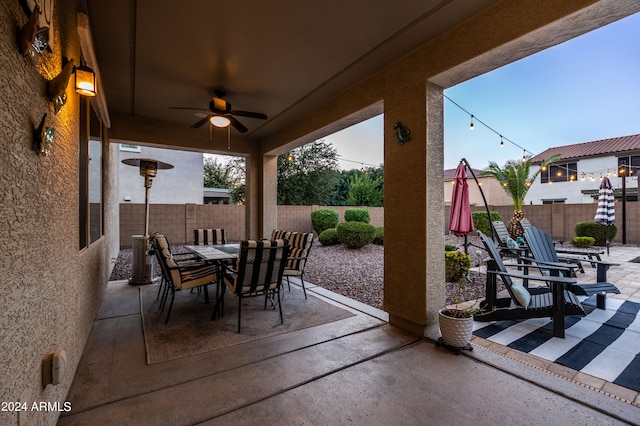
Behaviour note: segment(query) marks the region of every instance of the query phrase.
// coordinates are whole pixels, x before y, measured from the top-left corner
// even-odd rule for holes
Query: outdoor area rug
[[[581,300],[588,315],[584,317],[566,317],[565,339],[552,337],[552,322],[546,318],[532,319],[521,321],[474,322],[474,335],[523,352],[554,362],[619,385],[640,392],[640,304],[607,297],[606,310],[595,309],[595,296]]]
[[[163,312],[158,309],[160,303],[156,300],[158,285],[140,286],[140,301],[148,365],[190,356],[272,336],[316,326],[344,319],[356,315],[348,311],[323,301],[309,293],[306,301],[302,291],[292,286],[291,291],[286,290],[282,291],[284,324],[280,323],[279,311],[269,307],[264,310],[264,297],[243,298],[241,335],[237,333],[238,297],[226,291],[224,317],[212,321],[211,317],[215,303],[215,285],[209,285],[210,304],[204,304],[204,295],[188,291],[177,291],[168,324],[165,323],[169,300]]]

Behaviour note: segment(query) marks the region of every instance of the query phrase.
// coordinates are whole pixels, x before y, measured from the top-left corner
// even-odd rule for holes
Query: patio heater
[[[139,174],[145,178],[145,222],[144,235],[133,235],[133,251],[132,276],[129,280],[129,284],[134,285],[144,285],[154,283],[157,279],[155,275],[156,260],[155,257],[149,255],[149,199],[150,189],[152,185],[152,178],[156,176],[159,169],[172,169],[173,165],[156,160],[139,158],[123,159],[122,164],[139,167]]]

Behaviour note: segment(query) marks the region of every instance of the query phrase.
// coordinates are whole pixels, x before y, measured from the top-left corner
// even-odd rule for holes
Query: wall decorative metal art
[[[398,142],[399,144],[403,144],[410,141],[410,130],[409,130],[399,122],[396,122],[393,127],[396,131],[396,137],[398,138]]]
[[[34,141],[33,146],[35,151],[45,156],[49,154],[52,146],[56,128],[46,126],[46,122],[47,114],[45,114],[42,119],[38,127],[34,133]]]

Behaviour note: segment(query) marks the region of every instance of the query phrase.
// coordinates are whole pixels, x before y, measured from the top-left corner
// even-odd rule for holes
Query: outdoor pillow
[[[510,237],[507,237],[506,240],[506,244],[509,249],[518,249],[520,248],[518,243]]]
[[[515,297],[519,304],[527,308],[530,303],[531,299],[531,295],[527,289],[521,284],[517,283],[513,283],[511,286],[511,289]]]

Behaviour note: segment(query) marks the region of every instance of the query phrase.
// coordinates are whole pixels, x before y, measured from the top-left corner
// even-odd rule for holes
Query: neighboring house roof
[[[554,147],[548,149],[538,154],[531,159],[532,164],[540,163],[552,155],[556,154],[560,154],[562,159],[566,160],[571,159],[578,159],[584,157],[591,157],[619,153],[635,151],[640,151],[640,134],[633,135],[606,139],[569,145]]]
[[[445,169],[444,172],[444,181],[450,181],[454,179],[456,169]],[[470,170],[472,170],[476,177],[480,177],[483,171],[478,169],[473,168]],[[467,173],[467,178],[472,178],[472,177],[471,173]]]

